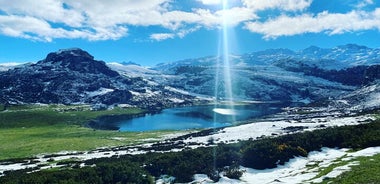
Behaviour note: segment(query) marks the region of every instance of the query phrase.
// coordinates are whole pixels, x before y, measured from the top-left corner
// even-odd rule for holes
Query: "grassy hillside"
[[[346,172],[339,176],[335,178],[333,178],[327,179],[322,182],[322,184],[334,183],[345,184],[372,184],[380,183],[380,154],[370,157],[361,157],[356,160],[359,161],[359,165],[351,166],[351,170],[348,172]]]
[[[98,148],[104,146],[110,146],[125,145],[139,143],[145,139],[150,138],[156,138],[164,134],[164,131],[140,133],[94,130],[85,126],[88,121],[97,117],[105,115],[130,115],[142,113],[142,109],[132,108],[115,108],[111,110],[95,111],[91,111],[88,106],[74,106],[52,105],[46,106],[34,105],[32,106],[14,106],[5,111],[0,111],[0,160],[15,158],[27,157],[43,153],[52,153],[62,151],[80,151]]]

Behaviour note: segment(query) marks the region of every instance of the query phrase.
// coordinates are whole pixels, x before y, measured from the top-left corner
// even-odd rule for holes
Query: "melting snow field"
[[[357,125],[363,123],[363,121],[371,119],[372,121],[373,117],[368,115],[363,116],[349,117],[334,117],[312,118],[303,119],[299,121],[288,120],[270,121],[263,121],[225,128],[216,132],[215,134],[211,135],[204,136],[198,137],[194,137],[184,140],[184,142],[189,143],[204,143],[211,139],[218,143],[230,143],[237,142],[240,140],[247,140],[251,139],[254,140],[260,137],[264,136],[283,135],[290,132],[285,129],[289,128],[300,127],[304,128],[300,131],[310,131],[318,129],[321,129],[321,127],[329,127],[351,125]]]
[[[355,152],[349,152],[349,149],[338,149],[324,148],[320,151],[314,151],[309,153],[308,157],[299,157],[292,159],[284,165],[279,166],[276,168],[271,169],[259,170],[241,167],[242,169],[246,171],[240,179],[241,180],[235,180],[224,177],[217,183],[244,183],[267,184],[274,184],[279,183],[283,184],[310,183],[318,183],[322,182],[324,178],[333,178],[338,176],[344,172],[349,171],[351,166],[360,164],[353,159],[360,157],[372,156],[380,153],[380,147],[371,147]],[[328,167],[337,162],[341,159],[343,161],[349,161],[346,165],[335,167],[332,171],[321,177],[316,177],[321,169]],[[214,183],[206,175],[198,174],[194,176],[195,182],[204,183]]]

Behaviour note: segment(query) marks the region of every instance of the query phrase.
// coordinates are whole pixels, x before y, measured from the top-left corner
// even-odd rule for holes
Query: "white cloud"
[[[216,5],[221,4],[222,0],[198,0],[196,1],[200,2],[205,5]]]
[[[56,38],[81,38],[91,40],[98,40],[117,39],[127,35],[127,26],[132,25],[141,26],[158,25],[162,25],[162,14],[166,11],[165,7],[168,0],[108,0],[110,1],[96,0],[91,1],[83,0],[42,0],[37,3],[33,0],[22,0],[16,1],[0,0],[0,11],[5,12],[0,23],[0,32],[8,36],[19,37],[36,40],[50,41]],[[11,21],[16,19],[16,22]]]
[[[218,23],[221,24],[223,24],[223,20],[220,19],[224,17],[228,20],[225,20],[227,25],[231,26],[235,26],[243,22],[251,20],[258,18],[253,12],[251,9],[242,7],[233,7],[233,8],[225,10],[217,11],[215,14],[219,21]]]
[[[51,41],[57,38],[96,40],[118,39],[128,35],[128,27],[133,26],[156,26],[166,29],[168,33],[152,33],[149,38],[156,41],[183,37],[202,28],[211,29],[219,29],[224,22],[230,26],[239,26],[243,24],[247,29],[253,32],[263,34],[266,39],[299,34],[324,32],[330,34],[338,34],[351,31],[373,29],[378,28],[379,10],[367,13],[358,10],[343,14],[323,12],[318,14],[312,14],[307,12],[313,0],[230,0],[231,8],[227,10],[216,10],[217,6],[206,8],[195,8],[187,7],[187,11],[182,10],[173,4],[181,2],[170,0],[80,0],[39,0],[37,4],[35,0],[19,0],[15,1],[5,0],[0,0],[0,34],[34,40]],[[260,11],[274,10],[283,15],[266,20],[267,17],[258,17]],[[215,5],[220,4],[222,0],[193,0],[206,5]],[[365,0],[356,7],[363,7],[373,4],[373,0]],[[223,22],[223,17],[229,18]]]
[[[127,29],[123,27],[114,27],[110,29],[105,30],[101,28],[94,28],[95,32],[87,29],[80,29],[66,30],[62,28],[54,28],[47,22],[43,20],[32,17],[14,16],[15,15],[7,16],[0,16],[0,33],[8,36],[24,38],[39,41],[45,41],[50,42],[54,38],[68,38],[72,39],[79,38],[91,40],[100,40],[117,39],[121,37],[127,33]]]
[[[298,16],[292,17],[283,15],[274,19],[269,20],[265,22],[250,22],[246,23],[245,27],[249,30],[253,32],[263,34],[265,39],[276,38],[282,36],[291,36],[299,34],[310,33],[318,33],[323,32],[331,35],[336,34],[340,34],[348,32],[357,31],[369,30],[374,29],[380,30],[380,8],[379,8],[372,12],[354,11],[344,14],[323,12],[318,14],[314,16],[310,14],[303,14]]]
[[[175,34],[171,33],[154,33],[156,34],[151,34],[150,37],[150,39],[157,41],[163,41],[161,40],[171,39],[175,37]]]
[[[181,38],[185,37],[186,35],[196,31],[200,29],[202,27],[198,26],[196,27],[185,29],[180,30],[177,34],[178,37]]]
[[[169,39],[172,39],[177,37],[180,38],[184,38],[186,35],[196,31],[200,29],[202,27],[198,26],[195,26],[197,27],[193,27],[179,30],[175,33],[155,33],[150,35],[150,39],[156,41],[161,41]]]
[[[173,32],[174,37],[182,37],[203,27],[211,29],[218,28],[223,22],[221,17],[228,17],[227,24],[231,26],[236,26],[243,22],[256,19],[255,11],[265,8],[275,8],[282,5],[286,9],[298,9],[306,6],[308,0],[271,0],[265,1],[251,0],[253,1],[243,0],[246,7],[234,7],[227,10],[193,9],[190,11],[172,10],[169,4],[174,2],[171,0],[111,0],[106,1],[102,0],[95,0],[91,1],[85,0],[41,0],[37,3],[33,0],[20,0],[16,1],[0,0],[0,10],[6,13],[2,18],[0,25],[0,32],[8,36],[19,37],[36,40],[51,41],[57,38],[79,38],[91,40],[97,40],[118,39],[127,35],[127,26],[160,26]],[[208,5],[215,4],[220,4],[222,0],[196,0]],[[152,39],[157,40],[170,39],[169,35],[153,34]]]
[[[356,8],[360,8],[359,9],[366,7],[366,6],[374,4],[373,0],[363,0],[359,2],[356,6]]]
[[[160,16],[162,12],[166,11],[165,6],[168,0],[106,0],[108,1],[100,0],[94,0],[90,1],[86,0],[63,0],[75,10],[81,12],[81,14],[85,16],[87,20],[86,24],[102,27],[107,27],[122,24],[136,25],[140,26],[151,25],[159,24],[160,20]]]
[[[13,15],[11,14],[18,15],[25,15],[36,18],[46,20],[51,22],[60,23],[75,27],[79,26],[83,23],[84,19],[80,12],[76,11],[72,9],[64,8],[63,2],[54,0],[40,0],[37,2],[34,0],[20,0],[14,1],[4,0],[0,0],[0,10],[2,10],[8,14]]]
[[[247,6],[249,8],[255,11],[259,11],[269,9],[277,9],[289,11],[294,11],[303,10],[311,5],[312,1],[313,0],[242,0],[243,4]]]

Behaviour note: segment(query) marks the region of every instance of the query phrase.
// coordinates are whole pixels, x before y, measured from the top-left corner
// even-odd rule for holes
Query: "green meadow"
[[[111,110],[93,111],[87,106],[75,106],[53,105],[43,106],[37,105],[17,106],[8,108],[6,111],[0,111],[0,160],[29,157],[45,153],[53,153],[61,151],[83,151],[103,147],[135,144],[144,142],[149,139],[159,138],[161,136],[168,133],[168,131],[144,132],[123,132],[103,130],[96,130],[86,127],[86,123],[95,118],[105,115],[130,115],[143,113],[143,110],[136,108],[115,108]]]
[[[326,179],[321,183],[326,184],[330,183],[351,184],[362,184],[379,183],[380,181],[380,154],[377,154],[377,155],[369,157],[360,157],[355,160],[359,162],[359,165],[357,165],[351,166],[351,170],[342,174],[335,178],[330,178]]]

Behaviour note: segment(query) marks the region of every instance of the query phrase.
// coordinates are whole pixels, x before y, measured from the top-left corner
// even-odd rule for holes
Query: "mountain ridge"
[[[46,58],[35,63],[14,67],[0,73],[0,103],[7,101],[14,103],[58,103],[69,104],[82,103],[112,105],[122,104],[147,108],[155,108],[194,104],[205,99],[211,100],[215,93],[215,84],[224,84],[222,77],[218,77],[220,81],[216,83],[215,77],[222,74],[218,67],[223,66],[216,64],[222,60],[215,56],[196,58],[161,64],[151,68],[143,67],[133,62],[115,63],[108,63],[96,60],[87,52],[78,48],[71,48],[49,53]],[[239,100],[279,101],[302,102],[306,103],[326,99],[336,99],[360,89],[361,87],[371,85],[380,79],[380,49],[373,49],[363,46],[352,44],[327,49],[311,46],[302,50],[294,51],[287,49],[270,49],[242,55],[232,55],[230,59],[232,64],[234,99]],[[223,86],[218,86],[218,98],[224,98]]]
[[[320,100],[341,98],[343,95],[348,94],[365,86],[370,85],[380,78],[378,74],[380,71],[380,49],[372,49],[367,47],[354,44],[349,44],[327,49],[311,46],[305,49],[297,51],[293,51],[288,49],[271,49],[240,55],[235,55],[230,58],[233,88],[234,88],[235,99],[264,100],[283,100],[297,102],[311,102]],[[196,59],[190,59],[158,65],[152,68],[165,74],[173,76],[170,82],[175,87],[195,93],[214,95],[216,72],[222,78],[222,73],[223,69],[216,69],[217,66],[221,66],[222,58],[214,57],[204,57]],[[219,83],[224,83],[221,78]]]

